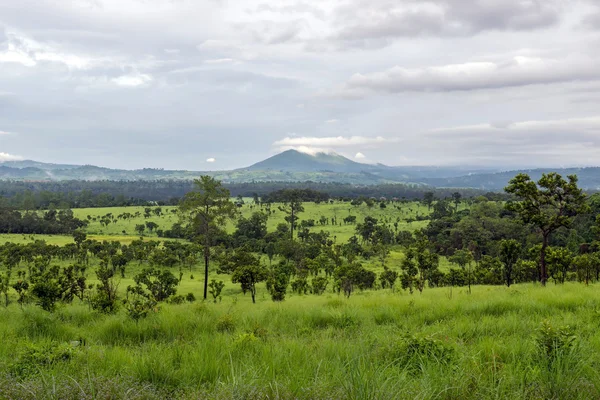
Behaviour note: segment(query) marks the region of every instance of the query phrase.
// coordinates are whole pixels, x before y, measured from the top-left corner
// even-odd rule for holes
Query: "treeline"
[[[117,207],[127,206],[176,205],[182,197],[193,189],[193,182],[180,180],[162,181],[74,181],[40,182],[0,181],[0,206],[24,210],[60,208]],[[310,190],[323,193],[332,198],[354,199],[359,197],[368,198],[380,198],[421,199],[429,192],[433,192],[437,198],[449,197],[458,190],[464,198],[486,195],[487,198],[502,199],[508,196],[501,194],[491,193],[470,189],[447,189],[416,185],[400,184],[361,186],[347,184],[308,182],[253,182],[255,183],[224,184],[232,196],[272,198],[272,193],[284,190]]]
[[[0,233],[27,234],[70,234],[75,230],[87,226],[88,222],[75,218],[71,210],[50,210],[40,215],[35,212],[23,212],[12,210],[0,209]]]

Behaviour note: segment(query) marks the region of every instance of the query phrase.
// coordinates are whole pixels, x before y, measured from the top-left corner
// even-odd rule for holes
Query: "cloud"
[[[130,88],[144,86],[148,84],[152,81],[152,76],[145,74],[134,73],[134,74],[123,75],[112,79],[111,81],[117,85],[123,87],[132,87]]]
[[[207,164],[208,163],[212,163],[216,162],[216,159],[214,158],[210,158],[206,159]]]
[[[273,146],[283,147],[286,146],[301,147],[299,146],[322,148],[341,148],[357,146],[368,146],[377,147],[389,143],[397,142],[399,139],[390,139],[379,136],[375,137],[354,136],[348,137],[338,136],[336,137],[287,137],[273,143]]]
[[[411,149],[411,154],[418,154],[417,158],[405,153],[408,159],[407,163],[430,164],[437,160],[437,164],[494,165],[527,167],[542,166],[600,166],[600,116],[583,118],[570,118],[551,120],[533,120],[502,124],[488,124],[468,125],[432,130],[407,140],[406,147]]]
[[[5,131],[0,130],[0,135],[9,135],[13,133]]]
[[[339,120],[337,119],[330,119],[325,122],[328,124],[334,124],[339,122]]]
[[[221,59],[213,59],[205,60],[204,63],[207,64],[226,64],[234,62],[236,60],[229,58],[223,58]]]
[[[366,157],[363,153],[359,152],[354,156],[354,158],[359,160],[366,159]]]
[[[23,159],[21,156],[13,155],[7,153],[1,152],[0,153],[0,162],[14,161],[18,161]]]
[[[385,92],[389,93],[410,92],[437,92],[466,91],[543,84],[600,80],[600,60],[590,55],[572,55],[562,59],[555,59],[525,56],[518,56],[502,61],[484,61],[419,68],[407,68],[396,66],[385,71],[368,74],[354,74],[339,93],[343,96],[363,96],[370,92]]]
[[[400,2],[387,0],[360,0],[343,3],[333,10],[335,32],[328,38],[342,47],[382,47],[399,38],[410,38],[426,36],[443,37],[457,37],[471,36],[488,31],[531,31],[550,27],[558,24],[562,16],[562,0],[485,0],[409,0]]]

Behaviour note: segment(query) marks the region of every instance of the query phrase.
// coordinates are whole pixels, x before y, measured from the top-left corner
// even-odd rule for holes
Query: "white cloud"
[[[363,153],[359,152],[357,153],[356,154],[354,158],[359,160],[366,159],[366,157]]]
[[[524,86],[528,85],[600,80],[600,60],[592,55],[573,54],[561,59],[545,58],[526,56],[517,56],[501,61],[480,61],[419,68],[408,68],[396,66],[385,71],[367,74],[355,73],[345,85],[341,92],[343,96],[361,95],[371,92],[383,92],[394,93],[415,91],[428,92],[467,91],[474,90]]]
[[[124,75],[120,76],[111,80],[114,83],[119,86],[126,87],[136,87],[143,86],[148,84],[152,81],[152,77],[149,75],[136,73],[138,74],[134,74]]]
[[[204,61],[205,64],[226,64],[233,63],[235,60],[231,58],[223,58],[219,59],[209,59]]]
[[[13,155],[7,153],[1,152],[0,153],[0,162],[13,161],[18,161],[23,159],[21,156]]]
[[[0,130],[0,135],[9,135],[13,133],[5,131]]]
[[[387,143],[397,142],[399,140],[395,138],[385,138],[380,136],[376,137],[352,136],[350,137],[339,136],[335,137],[288,137],[274,142],[273,146],[301,146],[327,148],[349,147],[367,145],[377,147]]]
[[[216,159],[214,158],[210,158],[206,159],[207,164],[208,163],[212,163],[216,162]]]
[[[339,122],[339,120],[337,119],[330,119],[325,122],[328,124],[334,124]]]

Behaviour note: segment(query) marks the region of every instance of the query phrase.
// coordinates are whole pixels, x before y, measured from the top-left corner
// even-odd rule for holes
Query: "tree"
[[[468,288],[469,293],[471,293],[471,286],[472,276],[471,265],[474,260],[473,255],[468,249],[463,249],[455,252],[453,256],[449,257],[449,261],[458,265],[462,269],[466,272],[467,276]]]
[[[518,260],[521,250],[521,245],[514,238],[509,240],[502,240],[500,243],[500,259],[504,266],[504,279],[507,287],[510,287],[514,279],[513,273],[514,267]]]
[[[290,236],[293,241],[293,234],[296,223],[298,219],[298,214],[304,211],[304,208],[302,204],[302,191],[295,189],[293,190],[286,190],[284,196],[284,200],[283,204],[278,209],[288,215],[284,219],[290,226]]]
[[[136,275],[134,278],[136,285],[141,288],[143,284],[147,293],[143,290],[142,293],[146,293],[146,297],[150,298],[157,302],[161,302],[167,300],[170,296],[175,295],[177,290],[176,288],[179,281],[169,270],[149,269],[143,269],[140,274]]]
[[[401,279],[402,289],[410,289],[411,294],[414,285],[416,284],[418,290],[422,293],[426,282],[429,278],[437,269],[439,265],[439,256],[430,250],[431,244],[422,233],[417,233],[418,238],[415,245],[407,248],[404,259],[401,265],[403,272]]]
[[[461,193],[458,192],[454,192],[452,195],[452,200],[455,205],[455,211],[458,211],[458,207],[460,204],[462,197]]]
[[[137,233],[141,236],[142,236],[146,228],[147,227],[143,224],[136,224],[135,228],[134,228]]]
[[[432,192],[425,192],[423,196],[423,204],[424,204],[428,206],[428,210],[430,210],[433,203],[435,199],[435,194]]]
[[[267,268],[261,264],[259,258],[253,256],[253,260],[250,263],[237,266],[233,272],[232,277],[232,283],[240,283],[243,293],[250,292],[252,298],[252,302],[255,303],[256,291],[256,284],[265,281],[269,276]]]
[[[210,284],[209,285],[210,289],[210,293],[213,297],[214,303],[217,303],[217,298],[219,298],[223,289],[225,285],[223,281],[218,281],[218,282],[214,279],[212,279]]]
[[[215,244],[216,237],[229,219],[234,218],[237,209],[230,199],[230,192],[222,186],[221,182],[209,176],[202,176],[201,178],[194,181],[196,190],[186,194],[182,200],[179,207],[183,217],[188,222],[195,239],[201,243],[203,247],[204,262],[205,266],[204,277],[204,291],[203,296],[206,301],[208,294],[208,287],[209,265],[211,253],[211,249]]]
[[[389,269],[388,267],[384,266],[384,270],[380,275],[380,280],[382,288],[388,288],[393,289],[395,283],[398,278],[398,273],[395,271]]]
[[[561,227],[569,227],[572,223],[573,217],[586,211],[588,207],[585,201],[586,196],[577,185],[578,180],[575,175],[568,175],[568,182],[556,173],[543,174],[541,179],[536,183],[526,174],[519,174],[513,178],[505,189],[507,193],[514,195],[518,201],[507,203],[506,208],[510,211],[517,213],[524,223],[534,225],[542,236],[542,245],[540,251],[540,282],[545,286],[548,278],[546,254],[551,234]]]
[[[565,282],[570,265],[571,266],[573,257],[571,253],[567,248],[561,247],[548,247],[547,252],[547,260],[549,275],[554,279],[555,283],[559,282],[563,284]]]

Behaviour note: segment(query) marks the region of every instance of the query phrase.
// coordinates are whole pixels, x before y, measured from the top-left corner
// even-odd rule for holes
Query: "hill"
[[[203,175],[210,175],[226,183],[275,182],[305,182],[338,183],[358,185],[370,185],[404,183],[416,186],[429,186],[445,188],[471,188],[490,191],[502,191],[510,179],[520,172],[525,172],[537,180],[545,172],[555,171],[564,176],[572,174],[578,175],[581,187],[590,190],[600,190],[600,167],[576,168],[545,168],[525,170],[508,170],[504,171],[466,166],[389,166],[381,164],[369,164],[356,162],[336,153],[323,153],[309,154],[293,150],[288,150],[256,163],[248,167],[225,171],[202,171],[170,170],[150,168],[131,170],[106,168],[90,165],[52,164],[29,160],[4,162],[0,164],[0,180],[31,181],[61,181],[72,180],[95,181],[150,181],[157,180],[188,181]]]
[[[518,173],[525,173],[535,180],[539,180],[543,173],[556,172],[565,177],[569,175],[577,175],[580,187],[593,191],[600,190],[600,167],[587,167],[583,168],[544,168],[506,171],[496,173],[478,174],[473,174],[459,177],[439,178],[433,178],[423,179],[422,182],[429,185],[437,187],[456,188],[471,188],[492,191],[501,191],[507,186],[509,181]]]

